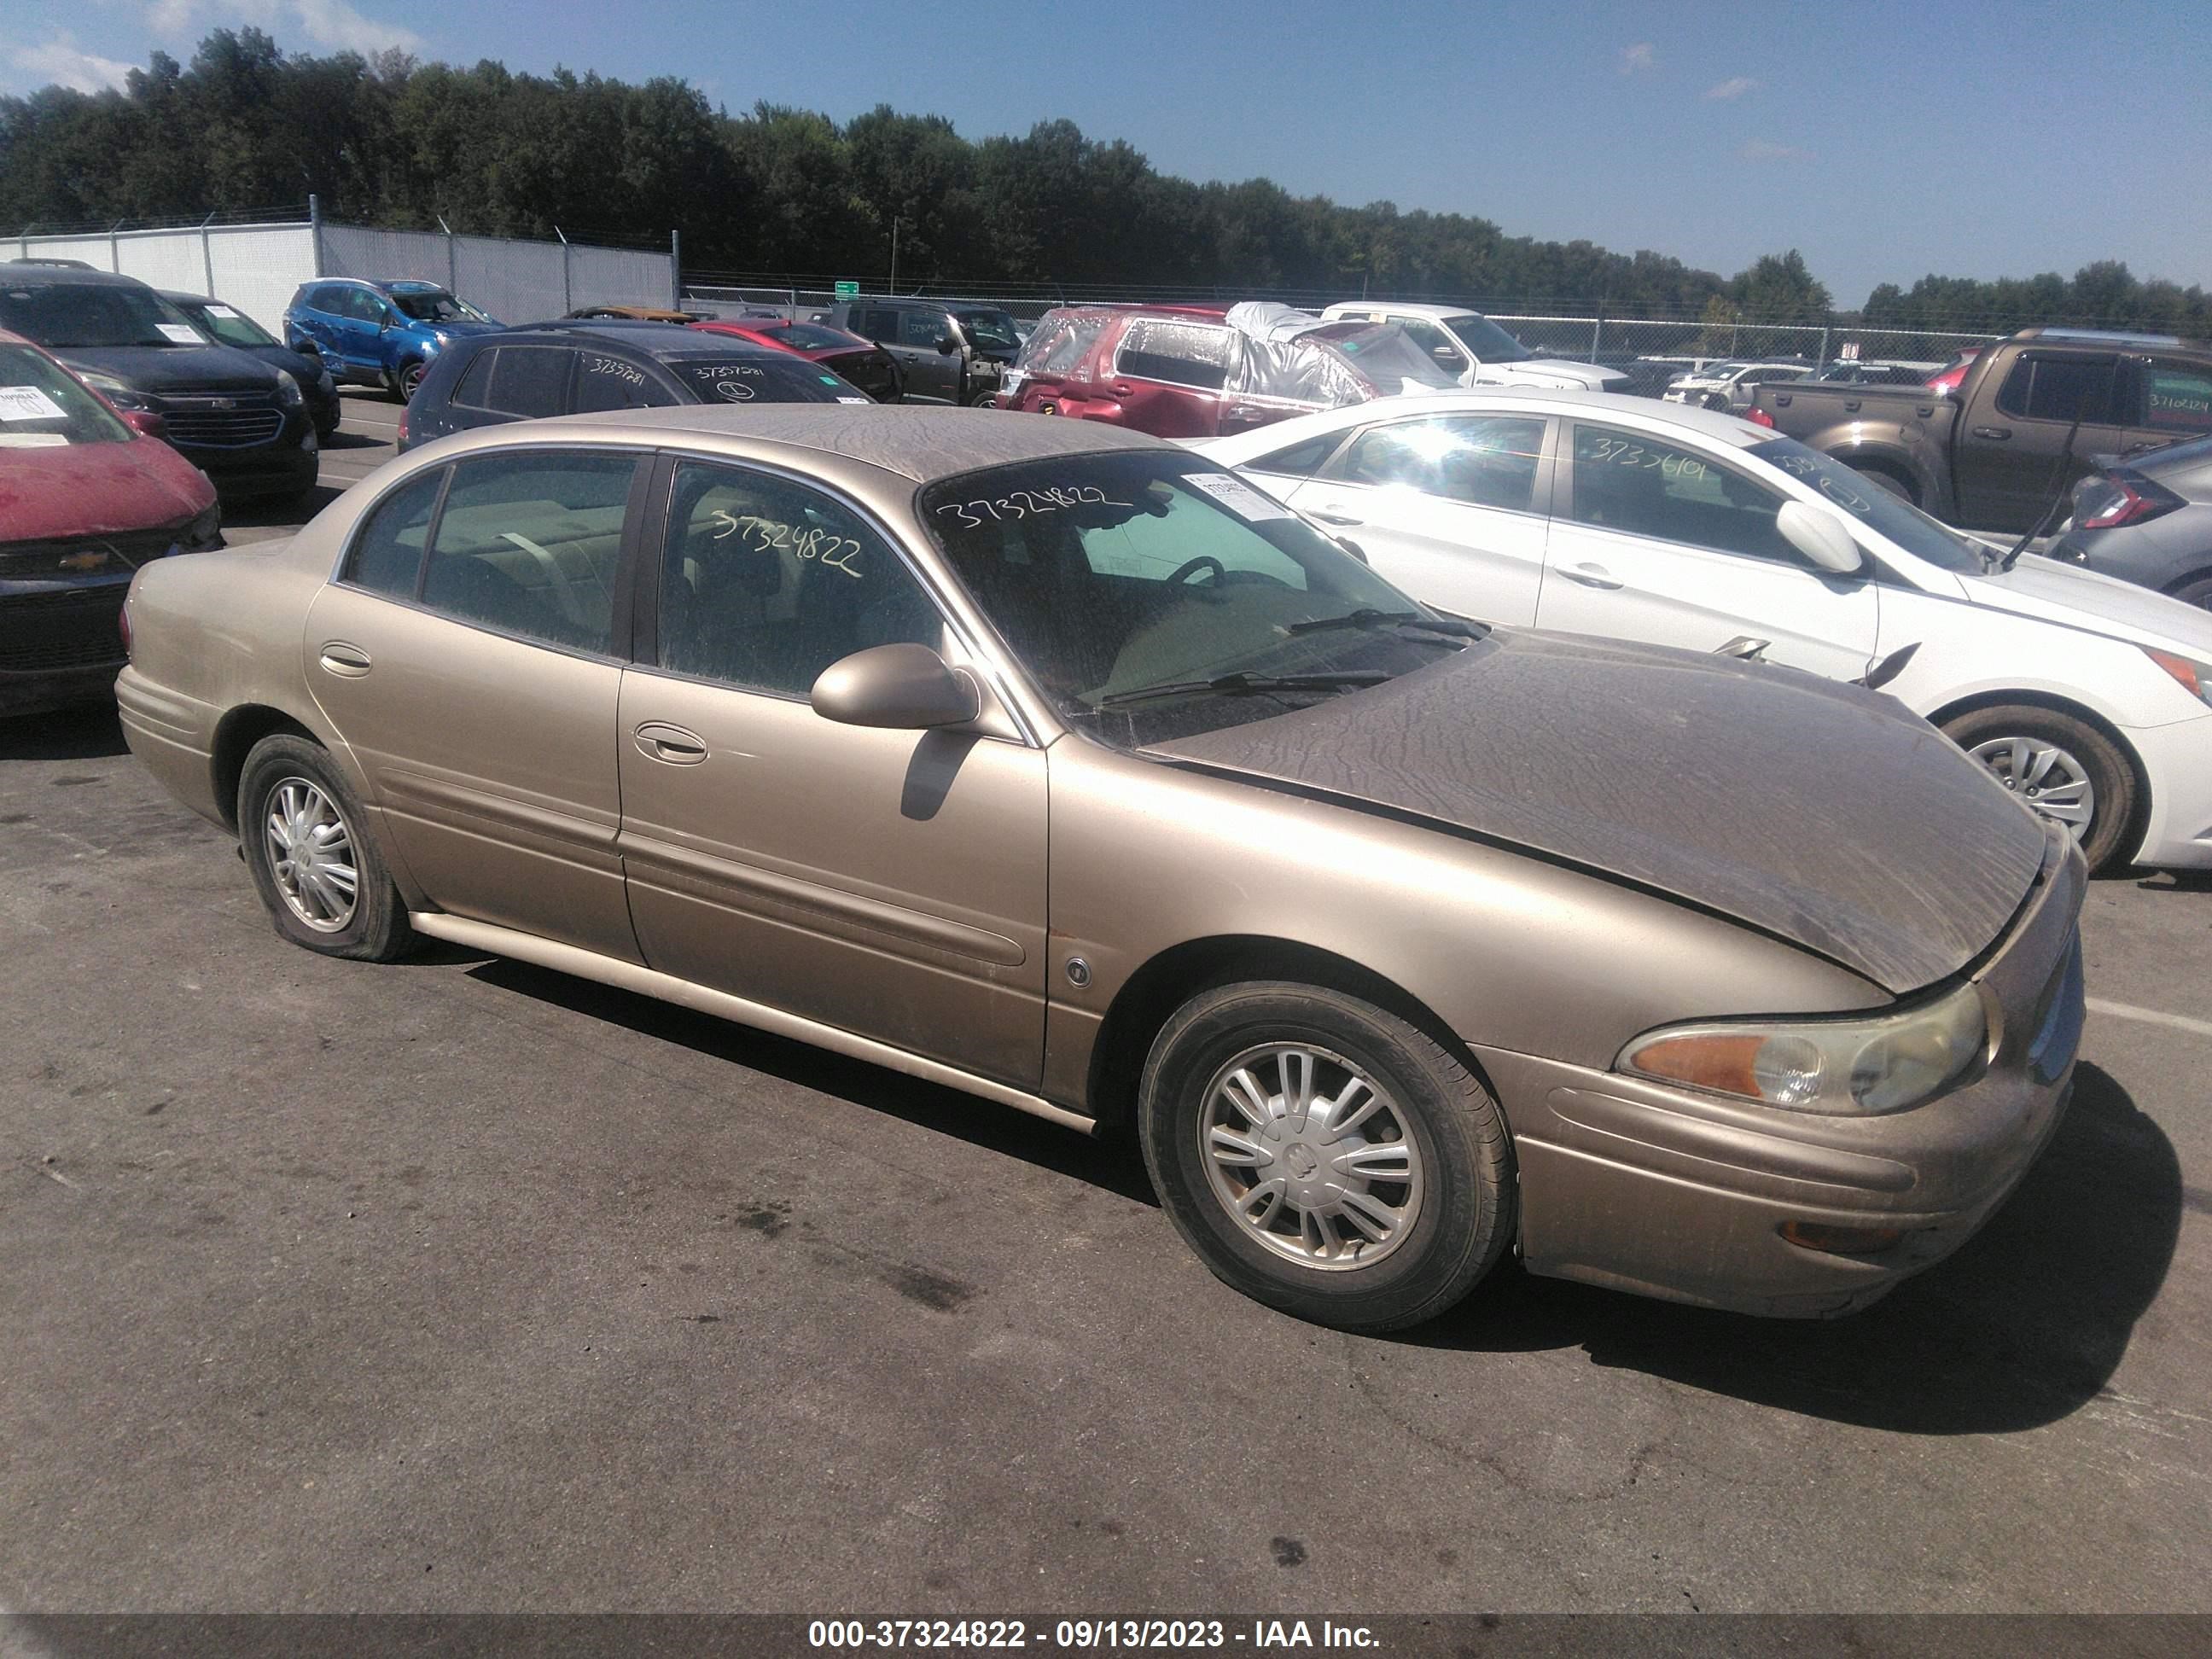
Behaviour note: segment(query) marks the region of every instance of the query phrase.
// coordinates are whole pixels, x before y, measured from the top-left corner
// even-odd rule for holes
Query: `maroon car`
[[[793,352],[820,364],[883,404],[900,401],[904,391],[904,375],[896,360],[879,344],[824,324],[770,317],[694,322],[690,326],[702,331],[721,334]]]
[[[216,495],[208,477],[159,437],[159,416],[124,416],[39,346],[0,331],[0,715],[18,714],[106,696],[126,655],[118,619],[133,572],[147,561],[172,553],[222,547]]]

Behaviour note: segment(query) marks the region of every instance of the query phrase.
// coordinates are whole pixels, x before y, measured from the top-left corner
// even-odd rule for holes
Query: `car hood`
[[[1554,389],[1584,390],[1600,392],[1616,391],[1631,384],[1631,377],[1620,371],[1597,365],[1560,360],[1534,359],[1514,362],[1482,365],[1478,383],[1538,386]]]
[[[205,476],[163,441],[143,438],[129,441],[31,448],[0,447],[0,542],[28,542],[136,531],[179,524],[205,510],[216,498]]]
[[[53,348],[53,354],[72,368],[112,375],[137,390],[157,395],[204,392],[273,395],[276,389],[274,368],[237,348],[213,344],[198,347]]]
[[[408,332],[419,335],[441,335],[458,338],[506,331],[506,325],[495,322],[481,322],[465,319],[447,322],[410,321],[405,326]]]
[[[1960,578],[1969,599],[1973,604],[2091,631],[2132,643],[2184,653],[2203,660],[2212,660],[2212,612],[2130,582],[2063,562],[2026,554],[2008,571]]]
[[[304,389],[314,387],[327,373],[318,360],[311,360],[303,354],[278,343],[263,346],[236,346],[230,349],[243,352],[275,368],[291,374]]]
[[[1153,747],[1153,757],[1243,775],[1521,848],[1720,913],[1835,961],[1899,995],[1954,974],[1989,948],[2018,909],[2045,859],[2042,825],[1961,750],[1885,696],[1778,667],[1590,638],[1533,633],[1498,634],[1431,667],[1304,709]]]

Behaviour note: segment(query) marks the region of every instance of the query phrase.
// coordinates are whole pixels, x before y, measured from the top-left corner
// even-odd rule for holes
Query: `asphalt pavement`
[[[1220,1287],[1178,1243],[1133,1152],[876,1068],[562,975],[444,947],[389,967],[326,961],[283,944],[266,921],[231,842],[168,799],[125,751],[110,714],[0,723],[0,1607],[24,1610],[756,1610],[915,1613],[1516,1611],[2212,1611],[2212,1101],[2211,887],[2137,875],[2094,883],[2084,918],[2092,1008],[2075,1104],[2047,1153],[1982,1236],[1872,1311],[1835,1323],[1762,1322],[1503,1273],[1446,1321],[1394,1340],[1354,1338],[1292,1322]],[[381,459],[397,406],[356,395],[324,474],[333,489]]]

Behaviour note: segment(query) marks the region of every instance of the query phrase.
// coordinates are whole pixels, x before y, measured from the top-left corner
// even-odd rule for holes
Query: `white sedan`
[[[1504,624],[1626,638],[1709,652],[1724,648],[1833,678],[1853,680],[1906,645],[1918,647],[1886,689],[1965,747],[2036,809],[2069,826],[2094,867],[2128,860],[2162,867],[2212,867],[2212,615],[2144,589],[2031,556],[2004,568],[2003,551],[1947,528],[1827,457],[1734,416],[1626,397],[1504,387],[1373,402],[1194,444],[1357,545],[1382,574],[1417,598],[1449,611]]]

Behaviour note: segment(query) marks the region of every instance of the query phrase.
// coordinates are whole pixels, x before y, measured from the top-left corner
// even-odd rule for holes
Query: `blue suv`
[[[411,398],[428,368],[447,342],[459,337],[497,331],[505,326],[435,283],[414,281],[375,282],[356,279],[323,279],[301,286],[284,313],[285,343],[299,350],[313,349],[337,381],[380,386],[404,402]]]

